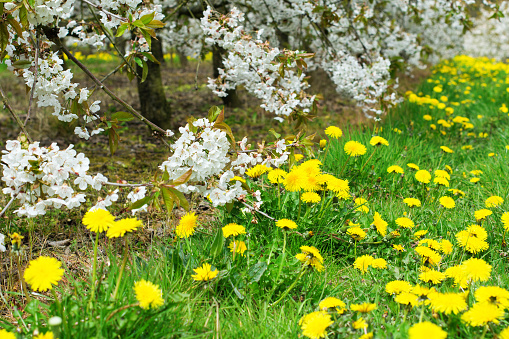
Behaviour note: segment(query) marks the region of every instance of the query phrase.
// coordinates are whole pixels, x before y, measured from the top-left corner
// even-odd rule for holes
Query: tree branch
[[[2,99],[4,105],[13,117],[25,135],[28,141],[31,143],[33,142],[25,127],[23,123],[17,115],[12,109],[10,106],[4,93],[1,86],[0,87],[0,95]]]

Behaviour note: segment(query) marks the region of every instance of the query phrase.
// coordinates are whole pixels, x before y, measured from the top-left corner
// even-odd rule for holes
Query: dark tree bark
[[[173,127],[171,119],[171,108],[169,103],[166,98],[162,82],[161,69],[161,65],[147,60],[148,72],[147,78],[143,83],[139,77],[137,77],[141,114],[149,120],[161,127],[161,128],[166,129]],[[164,57],[163,53],[161,40],[152,39],[152,53],[158,61],[164,61]],[[137,72],[141,78],[142,69],[137,65]]]
[[[225,49],[215,46],[213,48],[213,77],[216,78],[219,76],[218,68],[224,68],[224,66],[222,58],[225,53]],[[236,107],[240,107],[241,103],[239,98],[235,89],[227,90],[226,93],[229,94],[225,97],[222,97],[223,104],[227,107],[235,108]]]

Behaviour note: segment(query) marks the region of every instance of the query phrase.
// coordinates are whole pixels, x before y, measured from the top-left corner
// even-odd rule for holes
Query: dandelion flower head
[[[191,275],[195,281],[207,281],[211,280],[217,276],[219,272],[218,270],[214,270],[210,269],[212,268],[210,264],[206,263],[205,263],[200,267],[194,269],[195,275]]]
[[[313,339],[324,338],[327,333],[327,328],[334,323],[330,315],[326,312],[322,311],[318,311],[306,315],[300,319],[299,324],[302,330],[302,334],[307,337]]]
[[[231,224],[228,224],[222,228],[223,235],[226,239],[227,238],[231,236],[236,236],[242,234],[246,234],[245,228],[244,226],[233,223],[229,223]]]
[[[142,221],[135,219],[137,218],[126,218],[115,222],[107,231],[107,237],[111,238],[124,236],[126,232],[132,232],[142,225]]]
[[[409,329],[408,334],[409,339],[443,339],[447,338],[447,332],[442,329],[441,327],[430,322],[424,321],[426,322],[421,322],[414,325]]]
[[[181,238],[187,238],[193,234],[195,230],[197,221],[197,217],[195,213],[196,212],[188,212],[181,218],[179,223],[175,231],[176,235]]]
[[[96,208],[96,209],[88,211],[84,216],[82,220],[83,224],[85,225],[87,229],[91,230],[92,232],[99,233],[107,230],[114,222],[115,217],[108,211],[100,208]]]
[[[42,292],[45,291],[50,290],[63,278],[64,271],[61,267],[62,263],[55,258],[44,256],[40,256],[40,257],[29,262],[29,264],[24,273],[24,280],[30,285],[33,290]]]
[[[367,150],[365,146],[359,142],[355,141],[349,141],[344,145],[344,150],[347,155],[355,157],[364,155],[365,154]]]
[[[334,139],[340,138],[343,134],[342,130],[339,128],[335,126],[330,126],[325,129],[325,134],[332,138],[336,138]]]
[[[136,298],[140,304],[143,309],[147,309],[151,308],[155,309],[158,308],[164,304],[164,300],[162,297],[162,292],[158,285],[153,284],[152,282],[148,281],[142,279],[142,280],[135,282],[134,287]]]

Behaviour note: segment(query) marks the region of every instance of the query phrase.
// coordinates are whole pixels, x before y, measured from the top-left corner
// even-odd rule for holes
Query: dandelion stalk
[[[365,163],[364,164],[359,172],[360,173],[362,172],[365,167],[369,162],[373,156],[376,152],[377,148],[375,147],[374,151],[372,153]]]
[[[127,239],[125,236],[124,240],[124,244],[125,244],[124,250],[123,259],[119,275],[117,281],[117,282],[113,295],[112,300],[115,300],[118,292],[124,270],[127,262],[128,252],[128,246]]]
[[[345,168],[348,162],[351,157],[351,155],[349,155],[347,159],[343,165],[340,171],[339,177],[341,177],[341,175],[342,175]]]
[[[487,332],[488,328],[487,324],[486,326],[485,324],[483,332],[480,338],[480,339],[484,339],[485,336]]]
[[[301,198],[301,192],[299,189],[299,201],[298,212],[298,216],[297,220],[300,220],[301,210],[302,201]]]
[[[286,235],[286,231],[284,230],[282,230],[283,234],[283,241],[282,258],[279,267],[277,275],[272,288],[271,292],[270,292],[267,300],[270,300],[278,284],[279,279],[282,271],[282,268],[285,262],[286,254],[286,241],[287,243]]]
[[[21,283],[21,287],[23,292],[24,293],[27,300],[27,303],[30,302],[30,296],[27,289],[26,283],[23,276],[23,271],[21,267],[20,259],[20,255],[18,254],[14,256],[16,256],[16,260],[18,271],[18,275]]]
[[[306,271],[306,266],[303,266],[303,267],[300,273],[297,277],[296,279],[287,289],[281,296],[278,300],[271,305],[269,306],[274,307],[281,301],[281,300],[285,298],[288,293],[294,288],[298,281],[299,281]]]
[[[96,236],[94,244],[94,252],[93,267],[91,283],[91,290],[90,305],[92,304],[95,299],[95,289],[97,270],[97,261],[98,243],[99,233],[96,233]]]

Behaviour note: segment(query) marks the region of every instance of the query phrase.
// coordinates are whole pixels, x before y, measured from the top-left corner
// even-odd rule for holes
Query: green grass
[[[399,304],[384,289],[389,281],[400,280],[435,288],[440,292],[460,292],[450,277],[437,284],[420,281],[421,260],[414,250],[418,243],[413,234],[418,230],[428,230],[424,238],[440,241],[448,240],[454,245],[451,253],[442,255],[439,272],[473,257],[481,258],[493,267],[489,280],[470,285],[471,290],[483,286],[508,287],[506,234],[501,219],[509,199],[509,180],[506,174],[509,117],[499,109],[507,99],[505,66],[462,58],[437,65],[433,75],[415,91],[420,97],[428,95],[432,98],[448,97],[445,106],[454,108],[453,114],[447,115],[445,109],[406,100],[388,114],[382,123],[358,128],[342,127],[343,137],[329,140],[325,149],[313,148],[314,156],[322,162],[321,171],[349,181],[351,200],[339,199],[329,190],[319,191],[323,202],[313,205],[298,202],[300,193],[287,191],[269,182],[266,174],[254,179],[244,176],[250,192],[260,190],[263,202],[261,211],[275,219],[289,218],[299,224],[296,230],[282,231],[265,215],[243,211],[244,204],[235,203],[231,209],[221,208],[200,217],[200,225],[189,239],[181,239],[171,236],[157,237],[157,231],[137,231],[127,237],[129,245],[128,263],[116,299],[112,299],[123,256],[123,239],[111,240],[100,234],[98,276],[95,301],[90,299],[91,254],[94,235],[85,230],[80,221],[85,209],[69,216],[56,210],[34,222],[49,228],[64,228],[69,223],[68,235],[75,234],[82,246],[78,260],[56,250],[42,253],[60,258],[66,268],[65,278],[55,289],[63,307],[59,308],[51,293],[34,294],[36,300],[16,311],[25,302],[16,279],[10,280],[10,289],[3,291],[10,318],[3,323],[9,332],[19,328],[26,338],[35,330],[48,331],[47,319],[57,314],[66,321],[60,328],[62,338],[238,338],[297,338],[303,335],[298,321],[305,315],[318,310],[319,301],[331,296],[341,299],[348,307],[343,314],[328,310],[334,323],[327,328],[329,338],[359,338],[365,331],[351,327],[362,315],[348,309],[351,304],[375,303],[378,308],[363,316],[375,338],[408,338],[408,328],[422,320],[437,324],[453,338],[492,338],[509,324],[506,313],[496,325],[472,327],[461,321],[461,315],[446,315],[421,305],[413,307]],[[494,194],[505,199],[481,225],[487,229],[489,248],[477,254],[470,254],[459,246],[454,235],[475,223],[474,212],[485,208],[485,200]],[[159,285],[166,303],[161,308],[145,310],[137,306],[133,286],[141,278]],[[230,222],[245,226],[246,233],[235,238],[246,242],[247,251],[234,257],[228,247],[232,238],[224,239],[221,228]],[[302,246],[315,246],[324,258],[324,271],[306,268],[295,258]],[[364,274],[352,265],[363,254],[387,260],[386,269],[369,268]],[[173,215],[167,219],[162,214],[149,214],[144,221],[147,228],[173,228],[178,222]],[[208,262],[219,271],[218,276],[207,283],[193,281],[194,269]],[[357,141],[368,147],[365,155],[348,158],[343,149],[346,141]],[[413,163],[433,174],[431,183],[425,185],[417,181],[407,163]],[[449,187],[433,184],[434,170],[451,168]],[[21,219],[14,218],[7,223],[8,231],[27,231],[36,224],[27,224]],[[375,211],[388,223],[387,236],[381,236],[372,225]],[[367,233],[364,239],[356,241],[345,231],[355,223]],[[446,195],[454,198],[456,206],[448,211],[439,206],[439,198]],[[414,229],[401,229],[395,219],[405,216],[414,221]],[[410,209],[402,201],[407,197],[419,198],[423,206]],[[385,138],[390,146],[370,146],[369,141],[375,135]],[[366,199],[367,214],[356,209],[356,198]],[[457,123],[450,124],[457,116],[468,118],[473,128]],[[479,183],[471,183],[471,170],[482,170]],[[404,174],[388,173],[387,168],[393,165],[402,166]],[[452,195],[449,188],[465,191],[465,197]],[[118,217],[130,217],[119,213],[123,206],[116,206],[114,210]],[[435,93],[436,81],[443,85],[442,93]],[[443,153],[441,146],[449,146],[455,153]],[[403,245],[406,251],[399,253],[392,245]],[[438,125],[439,118],[449,123],[450,128]],[[451,66],[460,69],[461,73],[450,72]],[[474,306],[474,298],[469,296],[469,307]],[[431,115],[431,121],[425,120],[424,115]],[[326,127],[324,120],[315,124]],[[37,228],[35,237],[44,232]],[[479,137],[479,133],[488,133],[487,137]],[[461,148],[471,144],[472,150]],[[309,170],[303,177],[312,176]]]

